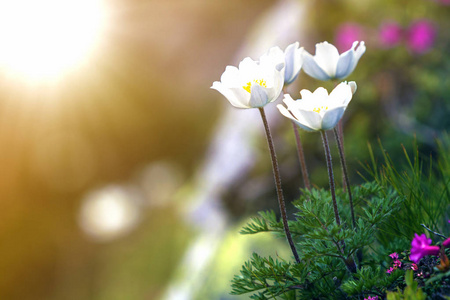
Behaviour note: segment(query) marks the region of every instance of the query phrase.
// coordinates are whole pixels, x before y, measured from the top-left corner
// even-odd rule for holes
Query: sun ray
[[[6,77],[25,79],[29,81],[56,80],[67,72],[73,71],[92,54],[100,42],[102,34],[107,22],[107,10],[103,0],[18,0],[12,1],[0,0],[0,72]]]

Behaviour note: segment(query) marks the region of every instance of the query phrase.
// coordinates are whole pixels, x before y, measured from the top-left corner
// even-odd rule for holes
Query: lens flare
[[[16,0],[12,1],[6,0],[0,0],[0,72],[3,76],[25,78],[29,80],[55,79],[76,68],[89,57],[98,45],[104,29],[107,17],[106,8],[102,0]]]
[[[79,224],[81,228],[89,237],[98,242],[105,242],[110,241],[125,235],[135,228],[141,216],[141,200],[139,195],[133,189],[117,185],[104,187],[103,189],[94,191],[88,194],[83,198],[79,216]]]

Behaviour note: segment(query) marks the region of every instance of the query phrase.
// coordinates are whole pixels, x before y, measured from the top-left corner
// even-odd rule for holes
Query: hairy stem
[[[356,228],[356,224],[354,210],[352,195],[349,181],[346,162],[345,157],[345,155],[343,151],[343,144],[337,128],[335,126],[334,130],[334,134],[336,139],[337,145],[339,152],[343,177],[343,181],[346,185],[349,198],[350,208],[351,212],[352,224],[354,229]]]
[[[333,203],[333,207],[335,215],[336,222],[339,226],[341,224],[336,200],[335,188],[333,172],[332,165],[332,159],[331,155],[327,136],[325,131],[321,131],[322,138],[325,152],[329,177],[330,187],[332,198]],[[344,261],[348,270],[352,273],[357,273],[357,267],[355,262],[353,258],[349,255]],[[345,242],[341,241],[342,245],[342,249],[345,249]]]
[[[345,155],[343,143],[344,136],[343,135],[343,129],[342,118],[338,123],[334,130],[337,134],[341,142],[339,146],[339,153],[342,153],[342,158],[343,156],[345,160]],[[344,178],[346,178],[346,174],[344,174],[344,170],[342,167],[342,179],[343,177],[342,183],[344,192],[348,189],[350,189],[348,181]]]
[[[311,187],[309,179],[308,171],[306,166],[306,162],[304,154],[303,148],[298,130],[298,128],[295,122],[293,120],[292,123],[296,141],[298,153],[301,169],[303,179],[305,187],[309,190],[311,190]]]
[[[320,131],[322,137],[326,160],[328,170],[330,189],[332,197],[333,206],[335,217],[336,222],[339,226],[341,224],[338,210],[337,205],[335,190],[335,185],[333,172],[332,165],[332,159],[331,155],[327,136],[325,131]]]
[[[342,142],[340,148],[340,152],[344,153],[343,142],[344,138],[343,133],[343,121],[341,118],[335,128],[337,128],[337,131]],[[342,179],[343,177],[342,183],[343,191],[345,192],[347,189],[347,185],[348,185],[344,178],[345,177],[343,169],[342,170]],[[339,83],[337,79],[335,79],[336,80],[333,80],[334,85],[336,88]]]
[[[281,180],[276,155],[270,130],[264,110],[265,109],[261,107],[259,110],[264,124],[268,145],[270,151],[273,171],[274,175],[277,194],[278,202],[280,210],[286,236],[292,252],[297,263],[300,263],[300,259],[299,257],[294,243],[289,229],[286,211],[284,199],[281,184]]]

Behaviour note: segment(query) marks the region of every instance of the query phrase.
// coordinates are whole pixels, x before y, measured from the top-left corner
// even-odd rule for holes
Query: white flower
[[[241,61],[238,68],[231,66],[227,66],[221,77],[221,81],[215,81],[211,88],[215,89],[225,96],[232,105],[238,108],[260,108],[271,102],[275,101],[279,96],[283,87],[284,81],[284,52],[278,47],[272,47],[268,52],[261,56],[260,61],[255,61],[248,57]]]
[[[285,84],[289,84],[293,82],[297,77],[301,69],[303,63],[303,59],[302,55],[304,51],[303,47],[299,48],[299,42],[294,42],[296,43],[291,44],[286,48],[284,52],[285,58],[285,76],[284,80]]]
[[[355,41],[350,49],[340,55],[336,47],[333,45],[326,42],[316,44],[316,52],[314,57],[305,50],[303,54],[303,71],[312,77],[320,80],[339,79],[343,79],[352,73],[356,66],[360,58],[364,53],[366,49],[364,42],[360,42],[359,46],[357,47],[359,41]]]
[[[292,120],[303,129],[307,131],[315,131],[328,130],[334,128],[342,117],[351,99],[353,94],[356,90],[356,83],[352,81],[348,83],[344,82],[340,83],[329,95],[326,89],[320,87],[312,93],[305,89],[300,92],[302,99],[294,100],[289,94],[285,94],[283,100],[287,108],[280,104],[276,106],[284,116]]]

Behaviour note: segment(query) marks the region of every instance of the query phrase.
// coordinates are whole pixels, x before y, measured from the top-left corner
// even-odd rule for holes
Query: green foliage
[[[405,275],[405,279],[407,287],[406,287],[402,293],[399,288],[397,292],[389,292],[387,295],[387,299],[390,300],[399,300],[403,299],[408,300],[425,300],[427,296],[418,286],[418,284],[413,278],[413,272],[412,270],[408,270]]]
[[[252,218],[250,223],[246,226],[244,226],[240,232],[242,234],[255,234],[261,232],[284,232],[282,222],[277,221],[277,217],[273,211],[266,212],[259,212],[260,217]]]
[[[237,295],[252,292],[257,292],[250,297],[253,299],[273,299],[278,296],[282,299],[295,299],[295,290],[299,283],[294,274],[295,272],[293,269],[291,264],[284,261],[279,261],[272,258],[264,258],[254,253],[251,260],[245,263],[241,271],[241,276],[235,276],[232,282],[232,290],[231,294]]]
[[[423,232],[422,223],[426,224],[436,231],[444,228],[439,222],[443,220],[450,203],[450,139],[444,139],[439,145],[438,160],[433,163],[430,158],[424,173],[425,162],[419,158],[418,151],[411,160],[405,148],[406,170],[401,172],[397,169],[387,153],[383,150],[384,164],[377,163],[371,147],[372,167],[365,167],[374,180],[352,187],[352,192],[356,218],[356,227],[352,226],[349,205],[348,194],[340,189],[336,191],[338,208],[341,216],[341,225],[336,225],[330,192],[323,189],[302,190],[300,198],[293,202],[295,207],[295,219],[288,222],[301,262],[297,264],[287,262],[281,258],[261,257],[256,254],[243,266],[240,276],[236,276],[232,281],[232,294],[238,295],[250,293],[252,299],[361,299],[370,295],[378,295],[382,297],[389,292],[388,299],[425,299],[425,293],[433,295],[443,290],[439,285],[450,278],[448,273],[433,274],[428,281],[418,277],[418,282],[413,280],[413,272],[407,272],[405,288],[403,282],[405,271],[411,267],[408,251],[414,232]],[[264,232],[272,232],[280,236],[285,236],[283,226],[273,211],[261,212],[242,229],[241,234],[254,234]],[[387,255],[395,251],[401,253],[403,269],[397,267],[389,274],[385,273],[393,262]],[[430,262],[429,270],[433,269],[435,259],[423,259]],[[423,261],[418,268],[425,266]]]
[[[383,295],[385,288],[389,288],[393,286],[399,279],[403,277],[404,273],[403,271],[398,269],[393,272],[388,276],[386,274],[379,266],[375,269],[369,266],[370,267],[363,267],[355,274],[354,279],[349,280],[342,285],[341,289],[349,295],[355,296],[361,293],[361,291],[371,291],[372,293],[375,291]],[[377,277],[372,275],[377,274]]]
[[[383,164],[378,163],[369,144],[369,150],[372,162],[370,166],[364,166],[368,172],[382,188],[392,187],[404,200],[399,209],[403,212],[394,219],[389,220],[382,229],[382,233],[377,236],[378,240],[383,246],[387,246],[392,240],[396,240],[396,243],[399,248],[407,248],[414,234],[423,230],[421,224],[424,224],[434,231],[444,231],[444,220],[450,204],[450,140],[449,136],[445,136],[441,141],[437,141],[439,161],[434,162],[432,156],[426,160],[419,158],[419,153],[417,149],[417,145],[413,145],[415,150],[412,157],[402,145],[405,159],[402,171],[398,170],[390,156],[384,149],[381,143],[379,144],[383,154]]]
[[[330,299],[344,299],[352,296],[356,297],[369,293],[382,293],[385,286],[389,286],[401,276],[402,272],[395,272],[388,277],[381,268],[369,265],[368,260],[362,263],[363,267],[353,274],[349,271],[355,263],[356,253],[374,243],[377,230],[385,222],[394,216],[402,200],[394,189],[381,187],[375,182],[371,182],[352,189],[355,202],[359,204],[357,212],[359,216],[357,220],[356,228],[351,228],[347,194],[342,191],[337,191],[341,197],[338,205],[342,215],[342,223],[339,227],[335,222],[330,193],[323,189],[304,190],[300,199],[294,202],[296,209],[296,219],[290,222],[290,228],[297,245],[302,263],[292,265],[282,260],[275,260],[271,257],[263,258],[254,253],[251,260],[244,264],[240,276],[236,276],[232,282],[232,294],[241,294],[252,293],[252,299],[273,299],[277,297],[284,299],[294,299],[298,296],[303,299],[325,298]],[[254,234],[264,232],[274,232],[284,236],[284,230],[282,224],[278,221],[274,212],[260,212],[258,217],[253,218],[242,230],[241,234]]]

